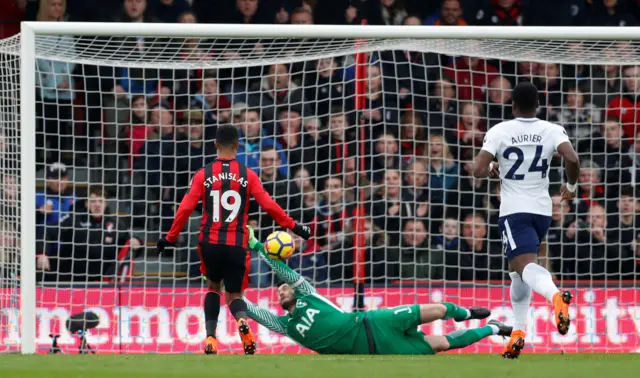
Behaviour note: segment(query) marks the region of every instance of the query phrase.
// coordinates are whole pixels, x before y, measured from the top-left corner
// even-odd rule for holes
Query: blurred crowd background
[[[218,69],[173,69],[121,68],[38,59],[36,71],[38,195],[36,199],[39,282],[107,282],[200,280],[196,248],[200,218],[196,212],[172,255],[156,256],[153,242],[170,227],[175,211],[195,172],[215,157],[214,133],[219,124],[236,124],[242,135],[238,159],[257,171],[267,191],[296,219],[312,226],[315,236],[310,242],[296,241],[299,252],[287,262],[317,284],[344,285],[354,279],[354,216],[357,209],[365,209],[365,272],[367,283],[412,285],[429,282],[506,280],[506,263],[497,221],[500,199],[500,181],[472,178],[472,161],[488,128],[511,117],[511,90],[518,81],[530,80],[540,89],[540,118],[563,125],[582,159],[577,198],[572,203],[562,202],[558,193],[565,176],[558,158],[549,162],[554,222],[541,260],[559,280],[615,281],[636,279],[640,257],[640,133],[640,66],[565,64],[530,61],[513,62],[399,50],[371,52],[366,59],[366,107],[361,111],[354,108],[355,56],[349,55],[286,64]],[[640,15],[640,1],[604,0],[404,0],[105,0],[98,2],[79,0],[1,1],[0,29],[4,38],[18,33],[21,20],[57,21],[274,24],[362,24],[384,25],[615,26],[637,26]],[[15,170],[3,170],[0,265],[6,277],[18,261],[16,217],[19,179]],[[182,39],[179,58],[200,60],[234,60],[239,52],[208,39]],[[167,41],[156,38],[125,37],[108,40],[123,56],[142,56]],[[252,286],[269,286],[273,278],[263,262],[252,260]],[[78,39],[64,35],[46,41],[63,55],[71,56]],[[250,220],[263,237],[275,229],[272,219],[255,209]],[[7,154],[17,148],[5,142],[9,130],[3,130],[2,149]],[[611,54],[622,45],[611,44]]]

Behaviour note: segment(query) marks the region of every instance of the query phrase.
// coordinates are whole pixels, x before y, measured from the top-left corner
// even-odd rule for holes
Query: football
[[[293,254],[294,250],[294,241],[291,235],[286,232],[282,231],[277,231],[270,234],[267,238],[265,244],[265,248],[268,255],[271,259],[276,260],[284,260],[288,258]]]

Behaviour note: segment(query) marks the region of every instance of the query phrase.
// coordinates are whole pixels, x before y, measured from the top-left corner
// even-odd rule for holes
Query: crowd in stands
[[[365,108],[355,109],[355,59],[353,55],[287,64],[218,69],[176,69],[122,68],[37,59],[37,164],[45,179],[36,199],[39,279],[43,281],[129,280],[147,269],[136,270],[133,261],[156,258],[150,243],[168,230],[178,205],[196,171],[216,157],[214,138],[217,125],[234,124],[241,132],[238,160],[256,170],[265,188],[293,218],[312,226],[315,237],[309,241],[296,240],[297,253],[287,262],[318,284],[345,284],[353,280],[354,264],[363,262],[368,283],[505,280],[507,276],[502,237],[497,229],[500,198],[500,180],[473,179],[472,162],[488,129],[511,116],[511,90],[518,81],[530,79],[540,90],[539,118],[562,124],[582,159],[577,197],[572,203],[562,202],[558,190],[565,179],[560,158],[549,163],[554,219],[542,260],[559,280],[637,280],[640,252],[640,66],[585,65],[487,60],[471,56],[448,56],[434,53],[394,50],[367,54]],[[445,0],[441,1],[395,0],[108,0],[97,2],[78,0],[24,0],[10,13],[27,20],[108,22],[337,24],[412,25],[494,25],[513,27],[525,25],[636,26],[640,17],[640,2],[617,0]],[[175,269],[198,280],[196,245],[200,219],[195,213],[174,254]],[[232,49],[213,51],[206,39],[184,39],[180,56],[186,59],[231,60],[238,56]],[[156,38],[112,38],[107,42],[128,50],[123,55],[141,56],[168,41]],[[17,258],[15,251],[15,226],[2,218],[0,261]],[[3,214],[9,214],[18,181],[15,171],[3,176]],[[361,214],[365,220],[364,260],[355,261],[354,219]],[[269,286],[272,279],[264,262],[252,260],[252,285]],[[262,238],[274,229],[273,220],[256,209],[250,220]],[[74,36],[48,37],[61,54],[73,50]]]

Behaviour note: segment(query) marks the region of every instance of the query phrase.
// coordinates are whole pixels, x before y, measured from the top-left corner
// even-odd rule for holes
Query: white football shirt
[[[548,175],[552,157],[561,143],[569,141],[567,134],[562,126],[534,118],[515,118],[517,119],[502,122],[494,126],[486,133],[482,149],[494,155],[498,159],[501,182],[501,195],[500,217],[516,213],[530,213],[548,216],[552,216],[552,201],[548,190],[549,184]]]

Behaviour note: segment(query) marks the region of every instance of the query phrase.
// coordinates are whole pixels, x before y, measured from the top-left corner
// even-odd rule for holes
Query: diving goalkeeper
[[[427,323],[440,319],[453,319],[458,322],[470,319],[484,319],[490,315],[490,310],[483,308],[462,308],[451,303],[406,305],[363,312],[346,313],[326,298],[318,294],[313,286],[300,275],[281,262],[268,258],[263,245],[255,238],[253,230],[249,226],[249,247],[260,254],[260,258],[266,261],[283,282],[278,284],[277,291],[280,304],[289,315],[277,316],[269,311],[261,308],[244,298],[248,308],[248,316],[272,331],[289,337],[302,346],[322,354],[374,354],[429,355],[448,350],[466,347],[492,335],[510,336],[512,329],[493,319],[481,328],[456,331],[444,336],[428,336],[417,329],[420,324]]]

